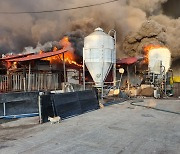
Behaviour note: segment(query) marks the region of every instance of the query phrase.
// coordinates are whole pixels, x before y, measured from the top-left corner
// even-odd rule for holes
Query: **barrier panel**
[[[3,116],[4,114],[3,103],[0,103],[0,116]]]
[[[99,105],[97,97],[95,91],[91,90],[87,90],[85,91],[81,91],[65,93],[55,94],[44,95],[40,96],[41,98],[41,116],[42,122],[47,122],[48,115],[52,117],[55,116],[59,116],[63,119],[69,117],[77,115],[79,115],[88,111],[93,110],[99,109]]]
[[[33,114],[38,115],[38,102],[37,104],[38,98],[38,92],[19,92],[17,93],[6,93],[0,94],[0,117],[6,117],[11,116],[15,118],[19,116],[24,115]]]
[[[78,98],[78,93],[76,92],[68,92],[70,93],[66,93],[56,94],[52,95],[54,103],[55,110],[57,114],[58,115],[62,118],[65,118],[70,116],[77,115],[81,114],[81,108]]]
[[[53,105],[53,101],[51,100],[51,96],[49,93],[48,95],[44,95],[40,96],[40,100],[41,114],[41,123],[44,123],[48,121],[48,116],[53,117],[57,114],[54,112]]]
[[[27,116],[39,115],[40,112],[40,121],[43,122],[47,122],[48,120],[48,116],[54,117],[55,116],[59,115],[62,119],[65,118],[81,114],[91,110],[95,110],[99,108],[99,105],[95,91],[91,90],[87,90],[85,91],[81,91],[65,93],[55,94],[48,94],[39,96],[39,92],[26,92],[10,93],[0,94],[0,118],[6,117],[17,118]]]
[[[96,93],[93,89],[93,91],[89,90],[85,91],[81,91],[77,92],[78,94],[78,99],[80,103],[81,107],[81,111],[82,113],[92,110],[99,109],[99,103],[97,98]]]

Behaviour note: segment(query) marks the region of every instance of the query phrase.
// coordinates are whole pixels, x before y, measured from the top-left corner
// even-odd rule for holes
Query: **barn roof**
[[[60,54],[61,54],[68,51],[67,49],[61,49],[63,50],[59,50],[54,52],[47,52],[39,54],[27,55],[29,56],[17,58],[7,60],[7,61],[16,62],[21,62],[35,60],[49,57],[54,56]]]

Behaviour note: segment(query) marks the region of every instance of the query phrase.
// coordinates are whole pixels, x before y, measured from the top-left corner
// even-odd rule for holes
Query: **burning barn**
[[[14,55],[7,55],[0,59],[1,61],[1,72],[0,79],[1,77],[0,84],[0,92],[19,91],[35,91],[46,90],[44,91],[52,90],[56,90],[63,89],[61,84],[66,82],[80,84],[80,74],[81,76],[80,70],[82,70],[82,65],[75,62],[76,56],[73,52],[73,48],[71,47],[71,43],[69,42],[68,37],[64,37],[60,42],[62,46],[63,46],[61,50],[54,48],[53,51],[47,52],[40,51],[39,53],[34,53]]]

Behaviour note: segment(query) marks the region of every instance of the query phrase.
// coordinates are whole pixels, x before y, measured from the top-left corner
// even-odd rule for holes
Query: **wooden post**
[[[63,64],[64,76],[64,81],[66,84],[66,68],[65,63],[64,52],[63,54]]]
[[[3,103],[3,108],[4,112],[3,110],[3,115],[6,116],[6,105],[4,101]]]
[[[24,91],[26,91],[26,71],[24,66],[23,71],[23,79]]]
[[[30,75],[31,71],[31,63],[29,61],[29,68],[28,81],[28,91],[32,90],[31,89],[31,73]]]
[[[64,52],[63,55],[63,65],[64,77],[64,89],[66,93],[65,87],[66,85],[66,68],[65,63]]]

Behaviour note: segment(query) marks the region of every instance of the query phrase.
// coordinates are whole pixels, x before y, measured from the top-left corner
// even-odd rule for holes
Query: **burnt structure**
[[[62,83],[66,83],[68,81],[74,82],[78,84],[80,79],[79,76],[80,75],[79,71],[81,67],[77,65],[73,64],[66,63],[64,58],[67,51],[67,50],[62,49],[55,52],[48,52],[35,54],[31,54],[11,55],[7,56],[0,59],[1,66],[0,83],[0,92],[21,91],[40,91],[59,90],[63,89],[62,84]],[[57,56],[57,62],[51,63],[51,61],[47,58],[51,58],[54,57]],[[70,77],[74,77],[76,81],[72,81]],[[60,58],[60,55],[62,55],[63,59]],[[76,72],[75,74],[71,73],[69,72]],[[69,77],[67,79],[67,73]]]

